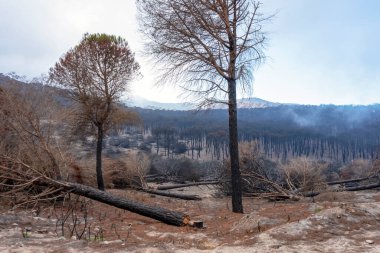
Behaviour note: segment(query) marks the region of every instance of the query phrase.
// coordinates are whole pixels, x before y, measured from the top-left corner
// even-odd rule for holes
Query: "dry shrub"
[[[199,169],[199,167],[197,163],[185,157],[178,160],[177,159],[178,165],[178,176],[179,178],[183,178],[185,180],[195,182],[200,180],[201,175]]]
[[[149,156],[144,153],[140,152],[136,154],[130,154],[125,158],[117,159],[119,160],[104,159],[104,163],[105,179],[106,185],[110,188],[114,187],[117,188],[135,187],[140,188],[146,188],[147,186],[145,179],[145,175],[146,175],[150,167],[151,162]]]
[[[249,141],[245,142],[240,142],[239,145],[239,154],[241,162],[241,166],[242,164],[243,166],[247,163],[248,163],[252,160],[259,158],[261,153],[260,150],[259,142],[257,141]]]
[[[178,181],[182,182],[187,181],[199,181],[201,177],[205,174],[204,171],[201,171],[201,165],[197,162],[185,157],[181,157],[180,159],[165,158],[158,156],[153,156],[151,169],[150,172],[158,174],[163,176],[169,181]]]
[[[146,187],[145,176],[150,167],[150,157],[142,152],[135,154],[131,154],[126,157],[115,159],[109,158],[107,157],[103,159],[104,180],[105,182],[106,188],[114,188],[123,189],[129,187]],[[80,183],[95,187],[97,186],[96,179],[95,164],[95,160],[93,156],[83,157],[72,162],[69,167],[68,174],[64,177],[69,181]]]
[[[300,157],[292,159],[287,163],[282,165],[281,168],[283,173],[283,177],[285,181],[288,188],[293,191],[299,191],[303,192],[318,191],[326,188],[326,185],[324,173],[328,167],[327,163],[318,162],[306,157]]]
[[[353,160],[351,163],[344,166],[340,169],[339,174],[340,178],[344,180],[347,180],[357,178],[365,177],[373,175],[374,173],[378,173],[380,166],[379,167],[379,162],[375,160],[373,164],[371,161],[362,159],[356,159],[358,160]]]
[[[378,159],[374,159],[376,160],[372,161],[372,164],[371,169],[369,174],[372,175],[379,175],[380,173],[380,160]]]
[[[95,166],[95,159],[91,157],[83,157],[81,158],[71,162],[68,171],[67,175],[65,175],[65,179],[72,182],[81,183],[89,186],[96,187],[97,187],[96,177]]]
[[[147,183],[146,185],[145,177],[149,170],[150,169],[151,161],[148,155],[144,153],[140,152],[136,154],[129,156],[129,159],[125,161],[125,162],[127,166],[127,178],[131,186],[135,185],[139,187],[147,188]]]

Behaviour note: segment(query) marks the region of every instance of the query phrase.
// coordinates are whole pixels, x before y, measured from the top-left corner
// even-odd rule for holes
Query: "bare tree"
[[[77,106],[78,125],[90,126],[95,128],[97,133],[96,138],[97,142],[96,149],[96,168],[98,189],[104,190],[104,185],[102,169],[102,155],[103,139],[107,129],[111,122],[112,116],[116,111],[115,103],[126,90],[128,84],[138,73],[140,68],[134,57],[134,56],[127,43],[123,38],[104,34],[85,34],[81,42],[75,47],[69,50],[50,70],[50,79],[58,84],[67,90],[72,100],[76,102]]]
[[[264,59],[263,49],[266,38],[262,28],[263,22],[268,19],[259,12],[261,4],[252,0],[137,0],[141,32],[149,39],[146,45],[146,53],[155,57],[156,62],[162,65],[162,77],[161,81],[179,84],[188,91],[194,92],[201,97],[200,106],[206,106],[216,102],[222,102],[228,104],[229,122],[229,130],[232,188],[232,200],[233,212],[243,212],[242,200],[241,179],[239,167],[238,134],[237,129],[237,103],[236,98],[237,86],[244,91],[250,91],[253,77],[252,72],[255,66]],[[227,98],[227,102],[220,100]]]

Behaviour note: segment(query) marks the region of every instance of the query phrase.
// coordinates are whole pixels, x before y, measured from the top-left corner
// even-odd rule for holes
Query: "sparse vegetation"
[[[145,52],[159,67],[160,84],[174,83],[196,96],[199,111],[176,111],[129,108],[120,102],[131,82],[139,76],[140,67],[126,40],[120,37],[104,34],[85,34],[80,42],[61,57],[46,77],[29,82],[13,73],[7,76],[0,74],[0,239],[0,251],[71,251],[98,251],[164,252],[210,250],[224,252],[257,250],[261,252],[330,251],[380,252],[379,226],[380,214],[380,140],[378,128],[380,121],[380,106],[290,105],[260,101],[262,108],[238,108],[237,92],[249,93],[252,89],[253,73],[265,58],[264,50],[267,39],[263,27],[269,18],[260,13],[262,4],[253,0],[214,1],[204,0],[136,0],[140,31],[145,37]]]

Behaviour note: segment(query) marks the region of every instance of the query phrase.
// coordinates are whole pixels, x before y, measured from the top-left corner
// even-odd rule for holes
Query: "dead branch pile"
[[[283,184],[280,170],[276,166],[276,164],[264,159],[260,155],[260,150],[256,141],[241,143],[239,148],[240,156],[240,165],[243,184],[243,194],[246,196],[267,196],[263,193],[270,193],[267,198],[277,198],[276,197],[282,198],[299,199],[299,197],[295,194]],[[219,177],[219,187],[221,192],[228,195],[231,191],[230,184],[229,165],[225,164],[222,168]]]
[[[315,196],[324,191],[341,190],[353,191],[371,189],[380,187],[380,181],[379,174],[380,162],[374,161],[372,166],[362,166],[362,169],[358,168],[357,176],[361,174],[362,178],[343,180],[328,182],[326,180],[327,171],[329,164],[325,162],[318,162],[305,157],[294,158],[286,163],[279,165],[260,156],[260,151],[257,142],[248,142],[240,144],[240,162],[243,184],[243,194],[246,196],[266,198],[274,200],[287,199],[299,200],[302,197],[310,197]],[[231,191],[230,186],[228,164],[222,167],[219,176],[219,188],[222,193],[229,195]],[[345,174],[348,170],[347,167],[353,171],[355,167],[348,165],[342,169]],[[331,188],[332,185],[339,185],[339,188]],[[359,165],[365,162],[359,161]],[[352,163],[356,166],[357,162]]]
[[[325,176],[324,170],[325,172],[329,164],[315,161],[305,157],[301,157],[299,158],[290,160],[290,161],[282,166],[283,177],[286,183],[287,188],[293,192],[301,193],[310,192],[316,192],[325,190],[327,188]]]
[[[0,119],[2,123],[2,128],[0,132],[0,185],[1,197],[9,203],[16,205],[22,203],[33,203],[37,200],[48,200],[55,197],[60,194],[60,188],[42,187],[34,183],[45,177],[55,180],[63,178],[67,171],[68,163],[70,163],[70,159],[65,158],[64,146],[60,143],[59,139],[53,137],[57,128],[57,117],[60,113],[52,100],[52,95],[44,87],[23,85],[20,84],[15,81],[2,89],[0,93],[0,99],[3,103],[0,104]]]

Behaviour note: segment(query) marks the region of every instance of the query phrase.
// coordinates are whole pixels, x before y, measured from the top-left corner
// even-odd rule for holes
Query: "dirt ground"
[[[87,217],[88,223],[83,236],[88,239],[79,241],[74,236],[70,238],[68,226],[73,227],[73,221],[71,215],[65,222],[64,237],[59,222],[67,213],[67,208],[61,208],[62,203],[57,203],[55,208],[48,206],[42,209],[9,211],[4,207],[0,207],[0,252],[139,252],[143,253],[170,252],[309,252],[380,252],[380,191],[325,193],[312,199],[297,201],[270,202],[264,199],[244,198],[245,214],[236,214],[231,212],[230,198],[213,198],[214,187],[201,186],[171,191],[177,192],[197,194],[203,197],[203,201],[190,201],[180,200],[127,190],[110,190],[112,193],[146,203],[184,212],[190,215],[191,219],[204,221],[206,227],[201,229],[189,227],[178,227],[170,226],[148,218],[93,201],[88,202],[85,206],[78,205],[76,216],[81,223],[77,225],[78,230],[84,226],[84,209],[88,211]]]

